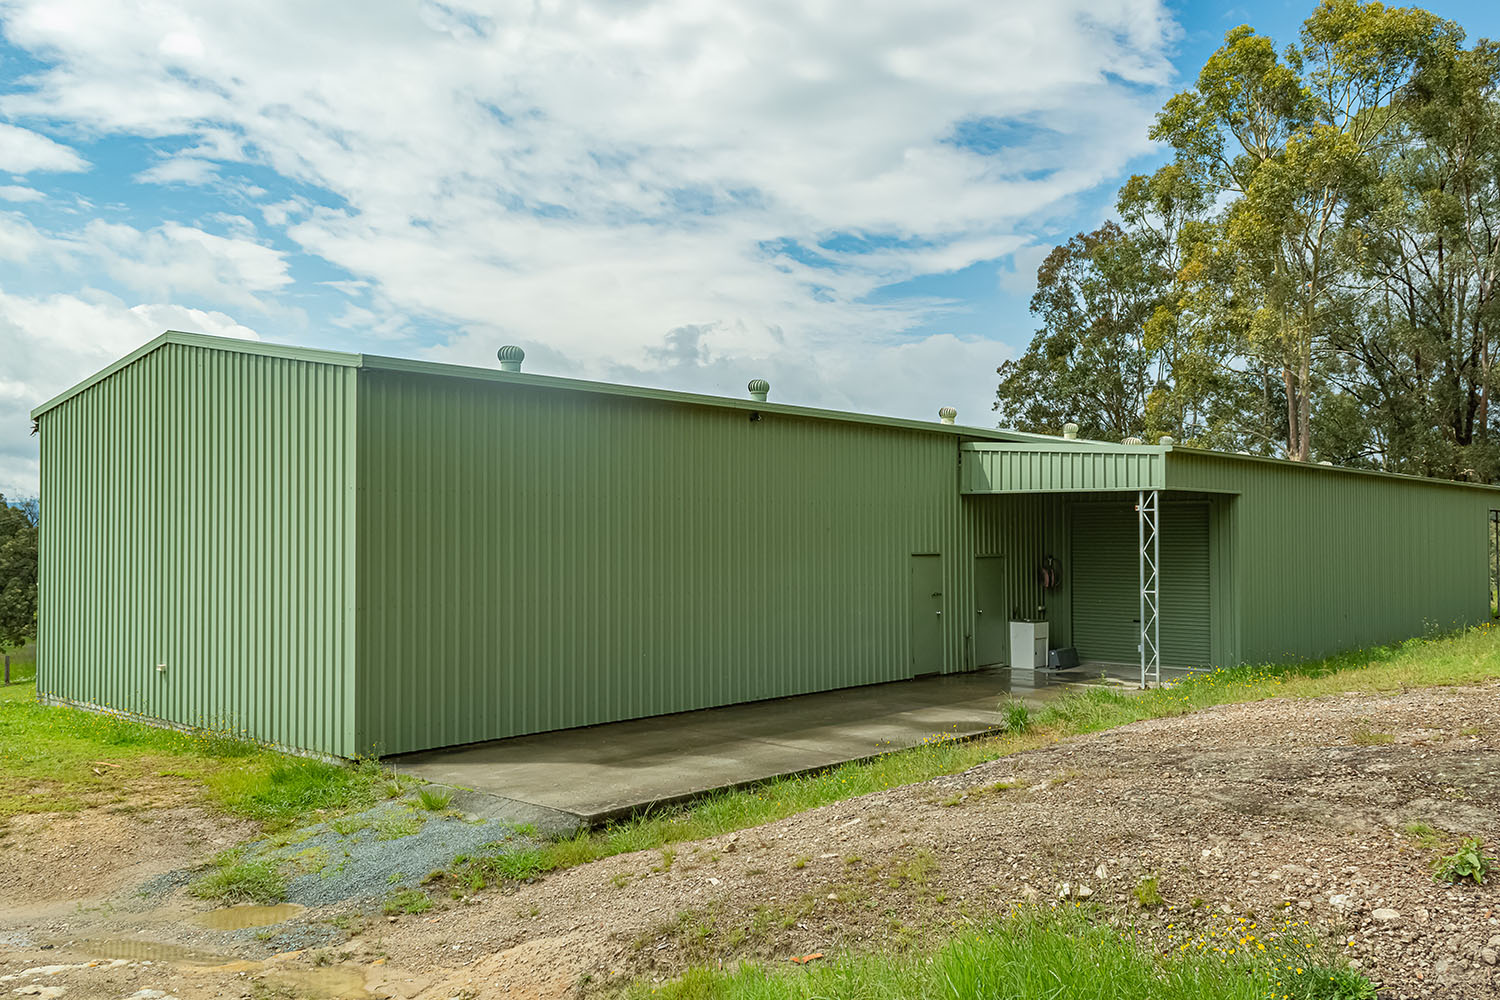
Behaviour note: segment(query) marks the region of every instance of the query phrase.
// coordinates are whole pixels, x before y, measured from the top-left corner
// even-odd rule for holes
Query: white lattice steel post
[[[1159,490],[1138,492],[1138,536],[1139,602],[1141,687],[1146,688],[1152,683],[1160,684],[1160,628],[1159,607],[1160,513]]]

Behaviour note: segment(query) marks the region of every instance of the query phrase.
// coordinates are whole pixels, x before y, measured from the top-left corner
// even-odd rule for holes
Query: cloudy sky
[[[995,366],[1024,347],[1034,328],[1026,307],[1038,261],[1052,245],[1105,218],[1122,177],[1162,162],[1145,133],[1161,102],[1193,75],[1227,28],[1245,21],[1288,41],[1311,3],[1197,4],[1131,0],[640,0],[553,0],[475,5],[418,0],[204,2],[103,0],[0,0],[0,494],[32,494],[38,481],[29,409],[167,328],[489,366],[500,343],[523,344],[531,371],[741,395],[749,377],[768,377],[776,400],[933,419],[939,405],[957,405],[961,422],[990,424]],[[1485,3],[1431,3],[1478,35],[1500,35],[1500,16]]]

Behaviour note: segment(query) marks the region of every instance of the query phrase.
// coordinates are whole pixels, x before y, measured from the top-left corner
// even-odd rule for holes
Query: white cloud
[[[88,164],[76,151],[34,131],[0,122],[0,171],[22,174],[39,171],[72,172],[87,170]]]
[[[221,236],[171,221],[150,230],[94,219],[80,231],[57,237],[50,245],[102,268],[111,278],[138,293],[163,300],[186,297],[245,308],[262,309],[267,307],[261,296],[281,290],[292,282],[284,254],[246,238]]]
[[[249,18],[235,5],[169,0],[143,5],[107,0],[12,0],[5,37],[50,65],[0,99],[0,112],[16,120],[64,123],[77,133],[123,135],[175,151],[138,180],[199,185],[344,270],[361,294],[328,324],[356,338],[392,338],[391,354],[424,349],[410,337],[430,318],[464,331],[432,354],[489,364],[497,342],[514,341],[572,373],[741,391],[751,363],[809,401],[925,415],[947,401],[980,418],[1004,345],[969,335],[970,324],[940,299],[872,296],[881,287],[1037,250],[1029,221],[1068,205],[1151,148],[1144,136],[1171,74],[1165,54],[1175,29],[1161,0],[885,0],[780,0],[447,4],[380,0],[358,6],[265,0]],[[155,302],[198,294],[226,307],[261,308],[293,289],[284,255],[237,231],[233,240],[174,223],[137,229],[96,224],[68,238],[73,252]],[[949,141],[958,125],[988,120],[1009,147],[985,156]],[[666,337],[693,328],[698,363],[674,368]],[[245,203],[242,167],[268,195]],[[918,336],[940,322],[951,333]]]
[[[181,329],[256,340],[258,334],[224,314],[157,303],[129,305],[115,297],[93,290],[77,295],[30,297],[0,292],[0,355],[8,360],[0,379],[0,474],[0,495],[19,496],[36,494],[39,481],[35,438],[29,437],[30,410],[95,371],[101,369],[167,329]]]
[[[0,199],[12,202],[30,202],[42,200],[46,197],[42,192],[30,187],[19,185],[0,185]]]
[[[1037,272],[1041,264],[1053,248],[1050,244],[1039,244],[1022,247],[1011,254],[1007,263],[999,272],[998,279],[1000,286],[1011,294],[1028,298],[1035,292],[1037,285]]]
[[[209,160],[188,156],[168,158],[136,174],[133,179],[139,183],[203,185],[213,182],[218,179],[218,166]]]

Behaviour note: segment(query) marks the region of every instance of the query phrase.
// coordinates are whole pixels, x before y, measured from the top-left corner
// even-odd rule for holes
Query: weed
[[[350,836],[362,830],[369,828],[372,824],[371,820],[363,814],[343,817],[334,820],[329,824],[330,828],[342,836]]]
[[[675,850],[671,848],[662,848],[660,852],[660,862],[657,866],[653,866],[651,870],[658,873],[664,873],[671,870],[676,854]]]
[[[800,855],[792,863],[791,867],[795,869],[803,869],[810,862],[811,857],[807,855]]]
[[[214,871],[190,883],[187,891],[197,898],[230,902],[251,902],[265,904],[279,902],[285,895],[286,879],[276,862],[271,860],[240,861],[238,852],[225,852],[216,859]]]
[[[1029,708],[1025,703],[1013,697],[1008,697],[1001,702],[1000,713],[1004,721],[1005,732],[1018,734],[1030,729],[1032,722]]]
[[[1151,910],[1159,908],[1164,905],[1165,901],[1160,892],[1158,876],[1153,875],[1142,878],[1133,889],[1134,898],[1143,909]]]
[[[418,889],[407,889],[392,894],[385,899],[383,906],[383,912],[387,915],[410,914],[421,914],[431,909],[433,905],[427,893]]]
[[[432,812],[440,812],[448,808],[454,794],[449,790],[442,790],[431,787],[423,787],[417,793],[418,803],[422,809]]]
[[[1433,851],[1438,849],[1450,839],[1448,834],[1424,822],[1417,821],[1406,824],[1404,828],[1405,832],[1417,840],[1420,847],[1426,850]]]
[[[906,860],[891,866],[888,884],[894,889],[906,884],[922,885],[926,883],[931,873],[936,870],[937,864],[935,856],[928,849],[918,849]]]
[[[292,859],[300,874],[321,874],[329,863],[329,853],[326,847],[318,846],[299,851]]]
[[[460,856],[450,867],[449,874],[466,884],[470,891],[477,892],[492,883],[501,883],[527,881],[538,877],[551,869],[551,860],[546,851],[532,847],[517,848],[505,843],[486,844],[487,851],[494,852],[475,857]]]
[[[1435,878],[1441,881],[1455,883],[1467,878],[1472,880],[1475,884],[1483,884],[1485,875],[1493,872],[1500,864],[1500,859],[1484,854],[1484,843],[1478,838],[1464,838],[1460,843],[1457,851],[1452,855],[1439,859],[1435,867]]]
[[[1396,738],[1393,734],[1371,730],[1367,724],[1362,724],[1351,733],[1351,742],[1356,745],[1367,746],[1389,745],[1395,742]]]

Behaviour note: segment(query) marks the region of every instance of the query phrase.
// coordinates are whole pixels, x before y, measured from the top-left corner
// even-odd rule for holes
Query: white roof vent
[[[501,346],[497,352],[497,358],[499,362],[499,366],[502,371],[520,372],[525,355],[524,350],[518,346],[512,345]]]

